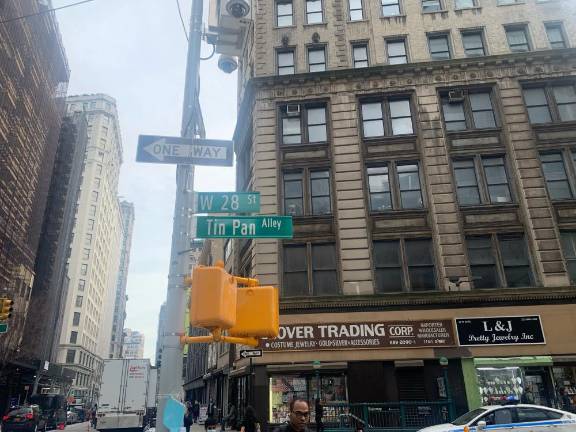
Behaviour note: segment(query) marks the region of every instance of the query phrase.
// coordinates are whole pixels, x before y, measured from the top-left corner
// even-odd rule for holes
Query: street
[[[90,422],[81,422],[83,423],[70,424],[66,426],[65,431],[72,432],[96,432],[96,429],[92,428]],[[205,430],[203,425],[194,424],[190,427],[191,432],[202,432]],[[149,432],[155,432],[155,428],[151,428],[146,431]],[[185,427],[181,427],[179,432],[185,432]],[[58,430],[53,430],[56,431]]]

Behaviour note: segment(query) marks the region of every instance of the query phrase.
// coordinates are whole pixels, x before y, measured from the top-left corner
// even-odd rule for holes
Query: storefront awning
[[[521,357],[513,357],[491,358],[474,358],[474,365],[477,367],[481,366],[494,367],[507,367],[530,366],[553,366],[553,360],[551,356],[523,356]]]

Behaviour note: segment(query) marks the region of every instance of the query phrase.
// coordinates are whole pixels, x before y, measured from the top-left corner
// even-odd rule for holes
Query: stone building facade
[[[575,2],[558,0],[405,0],[359,1],[284,0],[253,3],[246,43],[240,61],[239,115],[235,137],[238,189],[261,192],[261,214],[293,215],[294,238],[289,241],[261,239],[234,242],[234,270],[279,287],[281,298],[281,332],[278,340],[264,343],[264,355],[250,372],[247,361],[235,356],[231,397],[241,406],[254,402],[260,415],[271,423],[283,422],[290,397],[321,398],[328,404],[362,402],[450,401],[453,414],[510,396],[520,399],[529,392],[534,402],[557,407],[562,386],[576,394],[576,343],[565,335],[574,333],[576,214],[574,148],[576,113],[574,27]],[[249,401],[241,391],[242,379],[252,390]],[[500,388],[491,382],[518,383]]]

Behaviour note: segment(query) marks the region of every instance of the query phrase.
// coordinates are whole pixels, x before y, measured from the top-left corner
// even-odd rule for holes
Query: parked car
[[[461,416],[450,423],[433,426],[422,429],[418,432],[480,432],[484,431],[497,432],[513,432],[517,431],[546,432],[553,430],[557,432],[576,432],[576,415],[565,411],[536,405],[518,404],[519,405],[487,406],[475,409]]]
[[[8,412],[2,419],[2,432],[31,432],[46,431],[46,422],[42,417],[40,408],[36,405],[20,407]]]
[[[42,418],[46,421],[46,426],[48,430],[57,429],[63,429],[66,422],[66,400],[65,396],[57,394],[39,394],[31,396],[30,400],[31,404],[40,406]]]
[[[69,410],[67,412],[67,424],[74,424],[79,422],[79,418],[77,413],[75,411]]]

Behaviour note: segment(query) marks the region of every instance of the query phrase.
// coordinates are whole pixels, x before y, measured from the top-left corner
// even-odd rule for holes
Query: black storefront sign
[[[511,316],[507,317],[463,318],[456,318],[457,337],[460,346],[475,346],[545,344],[545,339],[540,318],[539,316]]]

